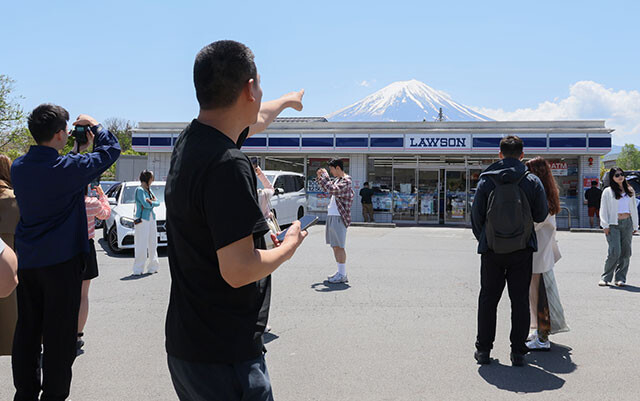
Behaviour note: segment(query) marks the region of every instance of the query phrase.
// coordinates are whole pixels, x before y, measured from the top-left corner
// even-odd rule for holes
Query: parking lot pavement
[[[490,366],[478,367],[473,359],[479,279],[479,260],[471,230],[450,228],[349,228],[347,243],[349,284],[331,285],[323,281],[336,270],[330,249],[324,243],[323,227],[314,227],[294,258],[274,273],[270,323],[273,331],[266,335],[268,364],[276,400],[510,400],[515,398],[543,400],[640,400],[640,384],[637,367],[640,357],[637,339],[640,328],[640,256],[632,257],[628,288],[599,288],[597,284],[607,249],[603,234],[559,232],[558,238],[563,257],[556,267],[557,280],[571,332],[552,336],[552,352],[529,355],[527,368],[512,368],[509,363],[509,306],[506,292],[500,305],[497,338],[492,357],[496,359]],[[177,400],[171,385],[164,350],[164,322],[170,284],[166,252],[161,251],[161,273],[131,280],[132,254],[108,255],[99,247],[100,277],[92,284],[90,317],[85,334],[85,354],[76,359],[71,400]],[[12,398],[10,359],[0,356],[0,401]],[[638,238],[634,243],[635,255],[640,255]]]

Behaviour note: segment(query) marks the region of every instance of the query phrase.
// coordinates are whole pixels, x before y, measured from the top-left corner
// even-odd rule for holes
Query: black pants
[[[78,316],[81,294],[82,273],[84,266],[84,258],[80,255],[70,260],[56,265],[32,269],[18,269],[19,284],[17,289],[18,303],[18,319],[14,338],[12,362],[14,383],[16,390],[14,401],[40,401],[64,400],[69,396],[72,373],[72,367],[76,354]],[[42,366],[42,384],[38,372],[39,358],[41,350],[41,341],[44,347]],[[41,389],[43,394],[38,399]]]
[[[529,289],[532,273],[532,257],[533,253],[531,249],[526,249],[507,254],[496,254],[490,251],[481,256],[481,289],[479,298],[478,319],[478,330],[476,348],[481,351],[488,351],[492,349],[496,332],[496,320],[497,308],[506,282],[511,303],[511,331],[510,338],[512,352],[525,355],[528,351],[526,344],[530,322],[529,303]]]

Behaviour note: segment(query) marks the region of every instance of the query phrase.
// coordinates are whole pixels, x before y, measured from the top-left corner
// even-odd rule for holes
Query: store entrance
[[[477,174],[475,170],[468,170],[464,168],[412,168],[404,167],[393,167],[393,194],[392,205],[393,221],[399,224],[450,225],[469,225],[471,205],[477,184]]]

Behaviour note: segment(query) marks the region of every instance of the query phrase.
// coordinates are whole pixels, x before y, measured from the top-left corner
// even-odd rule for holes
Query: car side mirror
[[[116,198],[108,198],[108,203],[113,206],[116,206],[117,205],[117,201]]]
[[[275,194],[277,195],[281,195],[285,193],[284,189],[282,188],[276,188],[275,190]]]

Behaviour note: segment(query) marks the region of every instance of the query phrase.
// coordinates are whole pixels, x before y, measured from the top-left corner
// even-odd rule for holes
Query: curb
[[[372,223],[356,222],[352,222],[350,226],[355,227],[365,227],[386,228],[396,228],[396,224],[394,223]]]

